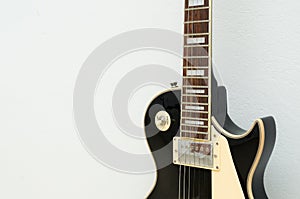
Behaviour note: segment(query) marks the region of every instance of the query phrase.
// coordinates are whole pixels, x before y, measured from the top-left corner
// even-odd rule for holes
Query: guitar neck
[[[181,123],[181,136],[186,137],[210,141],[211,139],[210,133],[211,119],[211,71],[212,66],[211,31],[212,31],[211,16],[212,11],[211,6],[211,0],[185,0],[184,19],[184,41],[183,74],[182,102],[181,107],[182,118]]]

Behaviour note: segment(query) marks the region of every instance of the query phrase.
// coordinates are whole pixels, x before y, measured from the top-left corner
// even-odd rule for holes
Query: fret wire
[[[189,11],[198,10],[208,9],[211,7],[207,6],[202,7],[204,6],[200,7],[192,8],[185,8],[185,11]]]
[[[200,79],[204,79],[204,80],[209,78],[207,76],[195,75],[183,75],[183,79],[192,79],[190,80],[194,79],[198,79],[196,80]]]
[[[211,21],[209,20],[198,20],[194,21],[185,21],[184,24],[188,24],[197,23],[207,23]]]
[[[182,124],[182,126],[189,127],[193,127],[204,128],[208,128],[208,126],[202,125],[204,126],[200,125],[196,125],[186,124]]]
[[[202,66],[185,66],[182,68],[186,69],[190,68],[197,69],[207,69],[210,68],[206,66],[200,67]]]
[[[187,59],[191,59],[204,58],[209,58],[209,56],[185,56],[182,58]]]
[[[183,112],[190,113],[201,113],[205,114],[209,112],[207,111],[195,111],[186,109],[182,109]]]
[[[192,48],[199,47],[204,47],[201,45],[184,45],[185,48],[190,48],[188,47]],[[208,46],[209,47],[210,47],[209,43]]]
[[[195,117],[186,116],[180,119],[183,120],[188,120],[198,122],[206,122],[209,120],[207,118],[203,118]]]
[[[181,87],[186,88],[208,88],[208,86],[190,86],[184,85]]]
[[[192,120],[201,121],[208,121],[208,119],[206,118],[201,118],[195,117],[197,118],[191,117],[182,117],[182,119]]]
[[[211,34],[209,33],[188,33],[184,34],[184,36],[208,36]]]
[[[197,47],[211,47],[207,44],[203,44],[205,45],[197,45]],[[190,45],[185,45],[185,49],[186,48],[190,47]],[[195,46],[194,44],[193,46]]]
[[[189,94],[183,94],[183,96],[197,97],[201,97],[206,98],[209,96],[207,95],[197,95],[193,94],[195,95]]]
[[[208,77],[204,77],[190,76],[183,76],[183,79],[208,79]]]
[[[186,102],[182,102],[182,104],[187,105],[208,105],[208,103],[200,103]]]
[[[193,46],[201,48],[201,47],[205,48],[203,47],[211,47],[207,44],[201,45],[194,45],[186,44],[185,43],[184,48],[194,47],[193,48],[195,47]]]

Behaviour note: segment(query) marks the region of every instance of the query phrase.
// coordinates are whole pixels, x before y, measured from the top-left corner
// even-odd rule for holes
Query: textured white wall
[[[93,49],[112,36],[132,29],[148,27],[164,28],[182,33],[182,13],[183,1],[155,0],[150,1],[130,0],[101,1],[87,0],[72,1],[68,0],[12,0],[0,2],[0,100],[0,130],[1,134],[0,145],[0,198],[12,199],[21,198],[37,199],[42,198],[72,198],[76,199],[87,198],[143,198],[155,179],[154,174],[142,175],[132,175],[115,172],[103,166],[96,161],[84,150],[75,131],[72,116],[72,93],[76,77],[81,65]],[[249,1],[241,0],[220,1],[216,0],[214,10],[214,60],[228,90],[230,112],[233,118],[244,128],[248,128],[255,118],[271,114],[275,116],[278,124],[278,140],[265,179],[267,190],[271,199],[297,199],[299,194],[300,159],[297,154],[299,135],[297,126],[300,115],[299,95],[300,58],[298,54],[300,43],[299,1],[295,0],[286,1],[256,0]],[[140,125],[145,105],[139,103],[132,115]],[[149,101],[158,89],[154,89],[137,99]],[[132,148],[138,151],[148,150],[145,144],[140,143]],[[171,77],[166,77],[167,81],[175,81]]]

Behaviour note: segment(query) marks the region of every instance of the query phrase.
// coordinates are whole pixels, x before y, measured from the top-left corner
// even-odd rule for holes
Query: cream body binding
[[[252,183],[254,174],[259,162],[260,161],[264,146],[265,138],[265,129],[263,121],[261,119],[257,119],[253,124],[251,128],[243,134],[237,135],[232,134],[221,127],[221,126],[213,116],[212,119],[212,123],[215,128],[211,128],[215,130],[216,127],[217,131],[218,132],[219,132],[223,135],[224,135],[233,139],[241,139],[247,136],[254,129],[255,125],[258,125],[259,129],[259,146],[257,151],[256,156],[249,172],[247,180],[247,190],[248,198],[250,199],[254,199],[254,197],[252,189]],[[213,195],[212,199],[218,199],[218,197],[214,197],[215,192],[213,191],[218,191],[218,189],[214,189],[214,185],[218,184],[220,183],[216,181],[222,179],[216,179],[215,180],[214,175],[219,175],[215,172],[212,172],[212,178],[213,182],[212,183]],[[232,163],[233,164],[232,158],[230,153],[230,149],[228,148]],[[228,143],[225,137],[221,136],[223,138],[224,138],[228,147]],[[222,164],[224,160],[223,160],[221,155],[221,164]],[[227,160],[225,160],[226,164]]]
[[[237,173],[234,165],[230,150],[229,145],[225,137],[221,135],[219,135],[218,141],[220,148],[220,170],[218,171],[212,171],[212,198],[215,199],[243,199],[245,198],[243,192]],[[213,128],[213,125],[211,129],[213,134],[218,134],[218,133],[214,127]]]

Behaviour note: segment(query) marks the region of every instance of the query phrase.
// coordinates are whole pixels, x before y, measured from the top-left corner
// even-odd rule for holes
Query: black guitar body
[[[204,169],[194,168],[172,164],[172,140],[174,136],[179,136],[180,120],[180,110],[181,89],[174,89],[161,94],[152,101],[147,110],[145,117],[145,131],[148,143],[155,161],[157,168],[157,177],[156,184],[147,199],[182,199],[186,198],[193,199],[212,199],[212,184],[211,179],[212,171]],[[257,123],[254,125],[250,133],[246,136],[240,139],[233,139],[225,136],[229,144],[231,154],[245,198],[250,198],[249,188],[247,189],[249,175],[251,168],[257,157],[259,145],[263,142],[263,149],[251,181],[250,186],[252,190],[252,194],[255,199],[263,199],[268,198],[264,187],[264,183],[263,179],[266,166],[274,146],[276,135],[276,129],[274,119],[271,117],[262,118],[264,129],[264,138],[262,141],[260,134],[262,130]],[[213,81],[212,106],[212,114],[223,128],[227,131],[239,136],[246,131],[235,125],[227,113],[227,102],[226,89],[223,87],[218,87],[215,80]],[[172,122],[170,128],[164,132],[160,132],[155,125],[155,114],[162,110],[167,111],[171,117]]]

